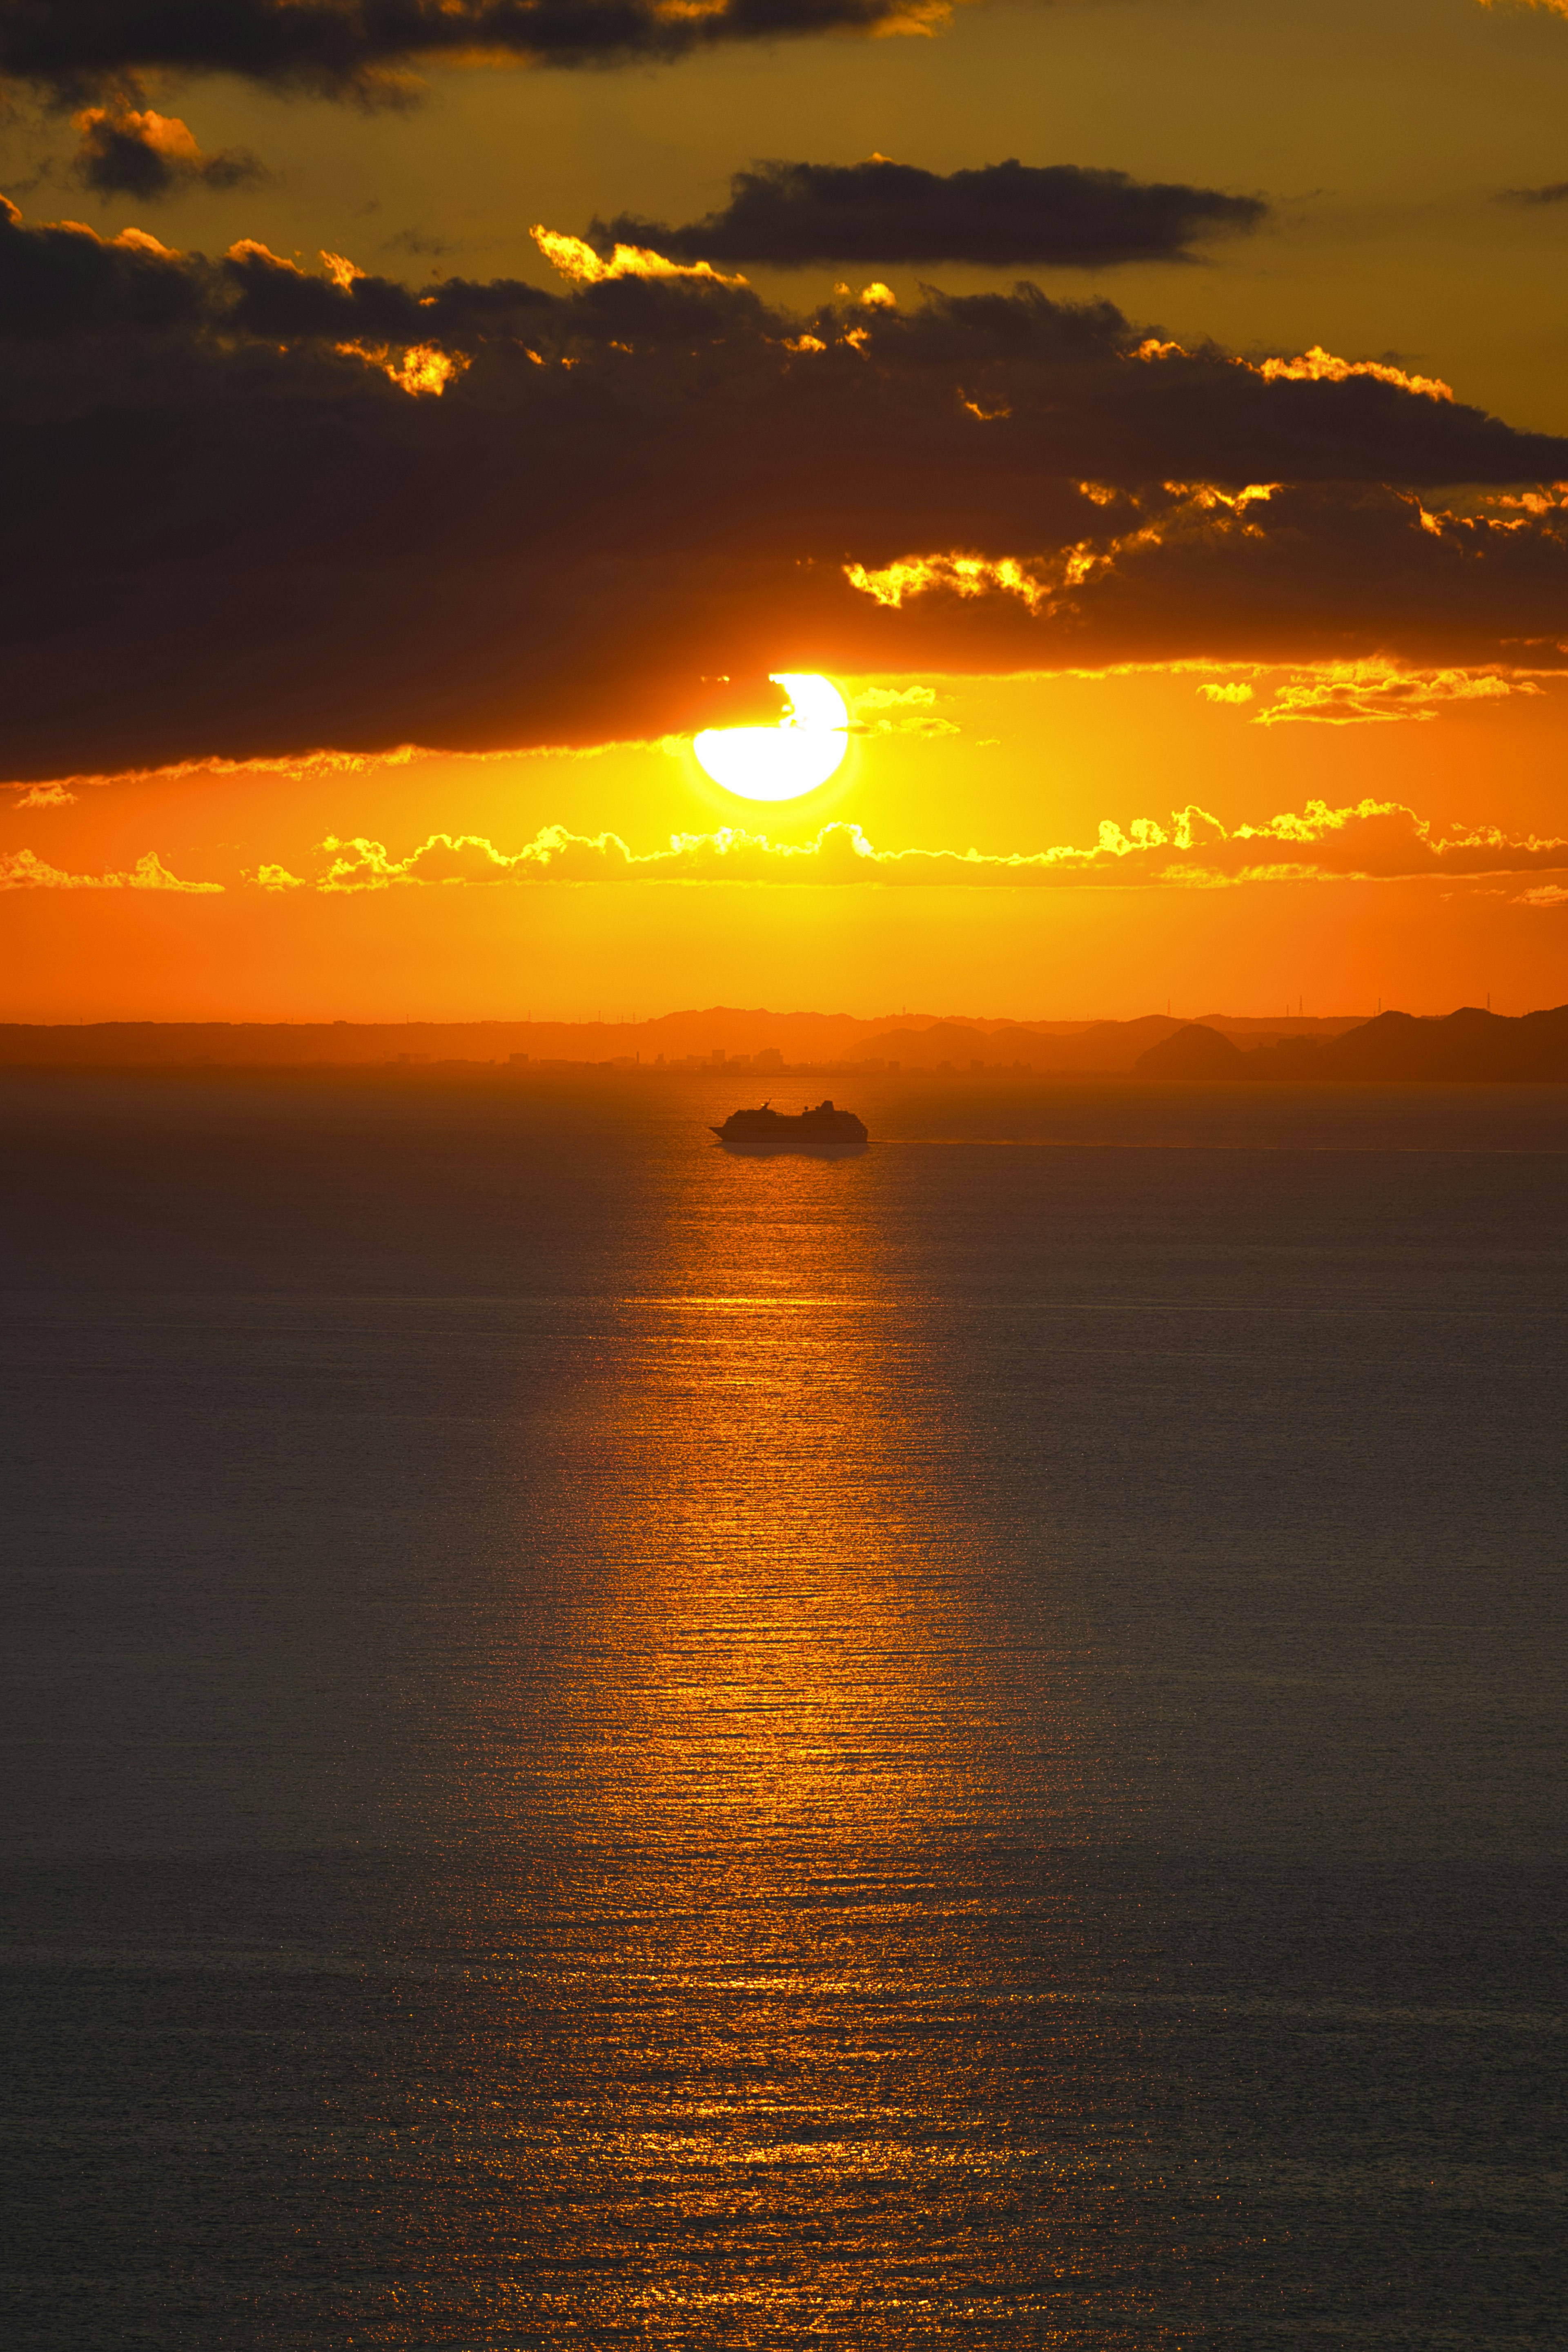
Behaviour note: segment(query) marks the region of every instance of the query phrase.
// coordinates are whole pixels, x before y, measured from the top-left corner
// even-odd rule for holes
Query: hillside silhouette
[[[994,1069],[1092,1075],[1127,1074],[1145,1048],[1186,1025],[1178,1018],[1153,1014],[1128,1021],[1019,1022],[915,1013],[889,1018],[712,1005],[632,1022],[620,1019],[377,1023],[320,1022],[0,1024],[0,1066],[338,1066],[452,1062],[689,1066],[716,1063],[807,1067],[896,1066],[907,1071]],[[1294,1035],[1330,1035],[1358,1025],[1358,1017],[1262,1019],[1212,1013],[1204,1021],[1249,1045]]]
[[[1126,1021],[1026,1022],[902,1014],[896,1022],[843,1014],[711,1006],[643,1021],[408,1023],[134,1023],[0,1024],[0,1067],[385,1067],[397,1065],[510,1065],[535,1069],[635,1068],[677,1072],[722,1067],[760,1075],[792,1068],[964,1076],[978,1073],[1169,1080],[1568,1081],[1568,1005],[1511,1018],[1470,1006],[1437,1018],[1387,1012],[1373,1019],[1205,1015],[1196,1023],[1155,1013]]]
[[[1241,1078],[1250,1075],[1249,1065],[1257,1060],[1257,1051],[1246,1055],[1232,1040],[1210,1026],[1195,1023],[1180,1028],[1140,1055],[1134,1066],[1138,1075],[1147,1078],[1207,1080]]]
[[[1462,1082],[1568,1082],[1568,1005],[1512,1017],[1469,1006],[1445,1016],[1424,1018],[1390,1011],[1338,1035],[1281,1037],[1246,1051],[1209,1024],[1188,1024],[1141,1053],[1134,1066],[1137,1076],[1155,1080],[1227,1079],[1291,1081]]]

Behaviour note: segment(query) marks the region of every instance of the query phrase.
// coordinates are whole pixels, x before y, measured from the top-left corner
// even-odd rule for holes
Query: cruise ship
[[[798,1152],[842,1154],[864,1150],[869,1140],[866,1127],[854,1113],[837,1108],[830,1098],[796,1115],[780,1114],[766,1102],[759,1108],[735,1110],[722,1126],[710,1129],[726,1148],[750,1152]]]

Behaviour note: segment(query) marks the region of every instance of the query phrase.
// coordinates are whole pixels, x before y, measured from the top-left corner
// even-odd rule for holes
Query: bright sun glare
[[[708,776],[730,793],[757,801],[781,802],[803,795],[825,782],[839,768],[848,749],[849,709],[830,680],[817,674],[773,674],[772,682],[782,686],[790,697],[789,709],[777,726],[704,730],[694,739],[695,755]]]

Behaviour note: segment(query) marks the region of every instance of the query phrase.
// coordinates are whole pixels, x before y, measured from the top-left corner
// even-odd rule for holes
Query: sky
[[[1568,999],[1568,10],[1438,0],[1290,7],[1259,1],[724,0],[0,0],[0,323],[9,465],[0,684],[0,1019],[561,1017],[714,1003],[1070,1018],[1179,1011],[1523,1010]],[[827,785],[777,804],[724,792],[691,751],[700,729],[777,722],[784,671],[829,677],[850,711],[847,757]]]

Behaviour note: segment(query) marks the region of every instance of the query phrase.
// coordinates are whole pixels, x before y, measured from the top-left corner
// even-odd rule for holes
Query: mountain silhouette
[[[1215,1030],[1192,1024],[1140,1055],[1134,1066],[1138,1076],[1155,1079],[1247,1079],[1451,1083],[1461,1082],[1568,1082],[1568,1004],[1512,1018],[1469,1006],[1446,1016],[1425,1018],[1392,1011],[1333,1037],[1285,1037],[1244,1052]]]
[[[1201,1024],[1187,1024],[1145,1051],[1133,1065],[1136,1075],[1145,1078],[1211,1080],[1242,1078],[1251,1075],[1249,1065],[1257,1056],[1243,1053],[1229,1038]]]

